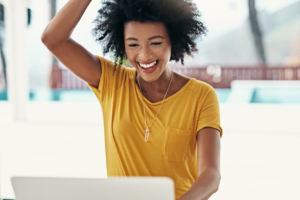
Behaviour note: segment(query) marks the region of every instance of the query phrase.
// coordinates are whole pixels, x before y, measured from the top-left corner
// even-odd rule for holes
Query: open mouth
[[[142,64],[138,62],[137,62],[140,67],[146,70],[151,70],[157,66],[158,62],[158,60],[157,60],[153,62],[148,64]]]

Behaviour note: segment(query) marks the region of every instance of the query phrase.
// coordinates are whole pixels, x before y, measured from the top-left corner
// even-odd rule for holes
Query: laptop
[[[73,178],[59,178],[25,177],[13,177],[11,178],[13,189],[15,194],[16,200],[175,200],[174,184],[171,178],[163,177],[116,177],[104,179]]]

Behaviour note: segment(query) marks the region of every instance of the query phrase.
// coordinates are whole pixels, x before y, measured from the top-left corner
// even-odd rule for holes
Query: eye
[[[155,43],[151,43],[151,44],[156,46],[162,44],[162,42],[159,42]]]
[[[139,45],[137,44],[130,44],[127,46],[132,47],[137,47]]]

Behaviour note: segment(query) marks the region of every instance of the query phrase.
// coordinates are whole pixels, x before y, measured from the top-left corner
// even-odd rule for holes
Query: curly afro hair
[[[163,22],[168,31],[171,43],[171,55],[170,60],[181,61],[182,65],[184,64],[184,54],[192,55],[192,52],[197,52],[195,40],[199,37],[205,34],[207,30],[203,23],[199,20],[201,15],[196,6],[191,0],[109,0],[104,2],[102,8],[98,12],[97,18],[93,21],[96,25],[92,32],[93,36],[95,37],[97,42],[101,42],[104,46],[103,53],[105,54],[109,52],[113,53],[115,59],[115,63],[123,64],[123,60],[128,59],[126,54],[124,40],[124,24],[129,21],[133,21],[144,22],[148,21],[155,22]]]

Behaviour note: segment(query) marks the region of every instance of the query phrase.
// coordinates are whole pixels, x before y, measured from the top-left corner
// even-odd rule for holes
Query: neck
[[[167,66],[165,70],[157,80],[152,82],[148,82],[144,81],[140,75],[140,74],[137,75],[137,79],[138,79],[144,95],[149,94],[165,94],[166,91],[170,82],[173,71],[168,67]]]

